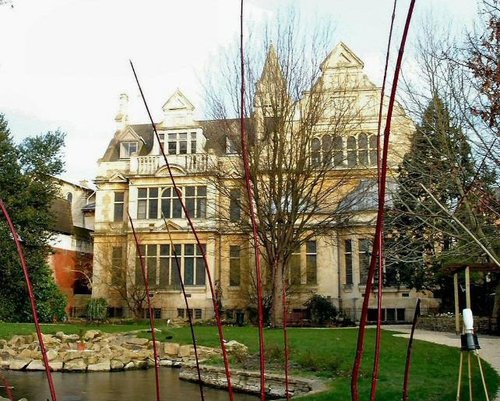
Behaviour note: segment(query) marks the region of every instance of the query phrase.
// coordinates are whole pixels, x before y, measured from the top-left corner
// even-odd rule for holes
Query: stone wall
[[[235,370],[231,370],[232,387],[237,391],[256,394],[260,394],[260,373],[258,372]],[[203,382],[208,385],[221,388],[227,388],[227,382],[224,368],[213,366],[201,366],[201,377]],[[283,375],[266,374],[266,393],[269,398],[286,398],[285,387],[285,379]],[[291,396],[296,396],[306,394],[313,390],[315,383],[314,381],[300,378],[289,378],[289,392]],[[179,375],[180,379],[191,381],[198,381],[198,377],[196,365],[192,364],[184,364],[181,369]]]
[[[446,315],[444,316],[423,316],[419,318],[417,327],[421,329],[434,331],[455,333],[455,317],[452,315]],[[497,322],[494,319],[486,317],[474,317],[474,326],[477,333],[484,334],[499,334]]]
[[[109,334],[94,330],[89,330],[81,337],[77,334],[69,335],[59,332],[54,335],[43,335],[50,367],[52,371],[75,372],[86,372],[115,371],[137,369],[144,369],[154,366],[153,346],[152,341],[145,338],[140,338],[133,334]],[[0,340],[0,368],[15,370],[45,370],[40,349],[36,335],[21,336],[17,335],[8,340]],[[181,345],[174,343],[164,343],[156,342],[161,366],[179,367],[184,363],[194,359],[193,345]],[[220,351],[206,347],[198,346],[199,359],[203,360],[215,355],[220,355]]]

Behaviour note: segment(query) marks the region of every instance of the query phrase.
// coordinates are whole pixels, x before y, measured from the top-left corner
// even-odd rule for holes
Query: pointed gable
[[[164,112],[181,110],[190,111],[194,111],[195,107],[178,88],[170,97],[165,103],[162,108]]]
[[[340,42],[331,52],[322,63],[320,66],[321,72],[330,69],[343,68],[362,69],[364,68],[364,64],[362,60],[344,43]]]

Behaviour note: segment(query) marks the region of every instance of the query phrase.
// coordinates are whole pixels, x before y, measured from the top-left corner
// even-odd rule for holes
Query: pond
[[[53,379],[58,401],[155,401],[156,397],[154,369],[144,370],[82,374],[76,373],[52,373]],[[16,400],[24,397],[31,401],[44,401],[51,398],[45,374],[44,372],[23,372],[3,371],[4,375],[13,387],[13,395]],[[160,368],[161,399],[171,401],[191,401],[200,400],[200,394],[198,384],[183,381],[178,379],[178,369]],[[225,401],[229,399],[226,391],[204,387],[205,401]],[[258,401],[257,397],[245,394],[235,393],[235,401]],[[6,396],[2,388],[1,395]]]

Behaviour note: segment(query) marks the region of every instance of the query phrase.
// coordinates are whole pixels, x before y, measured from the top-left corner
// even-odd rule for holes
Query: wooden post
[[[460,316],[459,301],[459,297],[458,276],[459,272],[455,272],[453,277],[454,279],[454,295],[455,317],[455,330],[457,335],[461,334],[460,325]]]
[[[466,296],[466,308],[471,309],[470,287],[470,268],[467,266],[465,269],[465,276]]]

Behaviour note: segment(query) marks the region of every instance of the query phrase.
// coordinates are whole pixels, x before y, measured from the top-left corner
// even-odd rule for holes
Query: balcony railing
[[[205,172],[213,168],[216,162],[216,156],[214,155],[203,153],[199,153],[197,154],[169,155],[167,156],[170,166],[180,168],[187,173],[198,173]],[[133,156],[130,160],[130,173],[140,175],[153,175],[166,164],[163,156],[157,155],[151,156]]]

